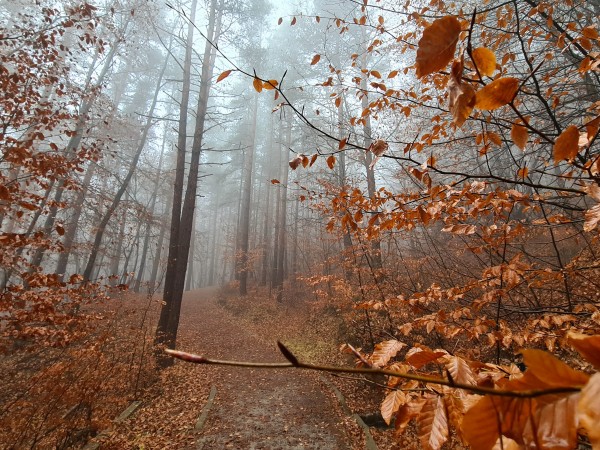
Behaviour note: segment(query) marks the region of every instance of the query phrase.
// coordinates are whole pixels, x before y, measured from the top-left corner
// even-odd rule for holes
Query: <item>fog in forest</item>
[[[488,389],[583,389],[592,366],[596,368],[599,330],[598,225],[600,221],[600,75],[599,0],[559,2],[520,1],[231,0],[0,0],[0,355],[15,389],[0,389],[0,425],[13,448],[75,448],[95,437],[126,403],[157,384],[160,372],[182,368],[164,350],[189,345],[202,323],[202,302],[210,300],[211,315],[232,314],[273,341],[290,336],[301,359],[422,375],[433,379],[376,378],[380,391],[352,401],[378,411],[378,422],[404,430],[411,419],[426,424],[428,412],[444,410],[441,430],[411,431],[424,448],[438,449],[449,439],[478,445],[472,397],[491,401]],[[490,449],[503,433],[522,447],[543,438],[522,426],[517,434],[502,429],[488,439]],[[598,418],[598,403],[586,397],[579,404],[582,429]],[[568,381],[542,378],[542,360]],[[77,375],[77,367],[88,367],[98,363],[97,378]],[[531,367],[527,384],[513,384],[520,367]],[[522,347],[550,351],[539,361]],[[29,393],[46,371],[48,387]],[[598,447],[600,438],[590,430],[582,439]],[[161,436],[163,448],[185,441]],[[284,346],[281,354],[295,366],[297,358]],[[69,378],[79,388],[56,390]],[[564,448],[573,448],[577,432],[570,433]],[[208,396],[208,381],[197,390]],[[202,351],[220,348],[211,342]]]

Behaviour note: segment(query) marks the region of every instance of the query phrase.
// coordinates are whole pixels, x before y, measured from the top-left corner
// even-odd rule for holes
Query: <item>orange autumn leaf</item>
[[[600,428],[598,425],[600,422],[600,372],[593,375],[588,383],[581,392],[577,408],[577,414],[580,426],[587,431],[587,436],[590,441],[593,449],[600,449]]]
[[[373,354],[371,357],[371,362],[374,367],[382,367],[386,365],[406,344],[396,340],[388,340],[376,344]]]
[[[526,146],[529,136],[527,129],[522,125],[515,123],[512,124],[510,135],[512,140],[514,144],[522,150],[524,150]]]
[[[320,54],[317,54],[312,58],[311,65],[316,65],[319,61],[321,57]]]
[[[476,100],[475,107],[481,110],[494,110],[509,103],[514,99],[519,87],[519,83],[518,79],[511,77],[504,77],[495,80],[491,83],[487,85],[476,93]]]
[[[278,84],[277,80],[269,80],[265,82],[264,82],[262,86],[264,89],[268,90],[272,90],[276,88]]]
[[[502,139],[501,137],[498,133],[494,132],[487,132],[486,134],[486,138],[490,141],[497,146],[501,146],[502,144]]]
[[[586,335],[570,331],[567,337],[568,342],[581,356],[598,370],[600,370],[600,335]]]
[[[518,169],[517,173],[517,177],[523,179],[527,177],[529,172],[529,168],[526,167]]]
[[[296,170],[302,162],[302,155],[298,155],[293,159],[289,161],[289,165],[292,170]]]
[[[556,164],[564,160],[571,160],[575,158],[579,151],[579,141],[580,135],[577,126],[571,125],[560,134],[556,140],[553,149],[553,157]]]
[[[600,223],[600,204],[597,204],[585,212],[584,231],[591,231],[597,227]]]
[[[386,423],[389,425],[391,421],[393,415],[402,405],[406,403],[407,399],[405,394],[400,390],[392,390],[385,398],[380,407],[381,414]]]
[[[453,58],[461,29],[461,25],[457,18],[451,16],[447,16],[436,20],[424,30],[423,35],[418,44],[416,59],[416,76],[420,78],[445,68]]]
[[[261,91],[262,93],[263,85],[263,84],[261,80],[257,78],[254,78],[253,82],[253,86],[256,91],[260,93]]]
[[[467,385],[475,385],[477,384],[474,372],[469,365],[465,360],[459,357],[455,356],[451,356],[447,364],[446,363],[446,368],[452,379],[456,383]]]
[[[232,71],[233,70],[227,70],[220,74],[216,81],[217,83],[221,81],[227,77],[229,76]]]
[[[534,349],[526,349],[521,351],[524,362],[531,373],[533,375],[547,386],[558,387],[584,385],[589,379],[589,375],[571,368],[571,367],[546,351]]]
[[[332,169],[334,168],[335,163],[336,159],[334,155],[330,155],[327,159],[326,161],[329,168]]]
[[[462,76],[463,66],[462,61],[457,60],[453,63],[447,87],[449,100],[449,110],[452,114],[454,123],[460,128],[470,115],[475,105],[475,89],[468,83],[462,83]]]
[[[487,48],[483,47],[475,48],[472,53],[474,62],[479,72],[483,76],[492,76],[496,69],[496,58],[494,52]]]
[[[419,416],[419,432],[422,448],[426,450],[439,450],[449,437],[449,431],[448,420],[443,398],[444,397],[436,395],[429,398],[424,405]]]

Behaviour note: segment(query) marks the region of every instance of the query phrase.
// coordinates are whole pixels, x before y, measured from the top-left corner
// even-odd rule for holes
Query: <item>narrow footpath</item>
[[[117,448],[125,443],[137,443],[129,448],[165,448],[169,441],[178,443],[167,448],[193,448],[205,450],[230,449],[298,450],[303,449],[335,450],[353,448],[343,422],[344,418],[331,392],[316,374],[293,369],[254,369],[217,366],[197,366],[179,361],[171,374],[163,378],[161,394],[145,402],[139,411],[118,428],[108,443],[100,448]],[[276,335],[268,345],[249,331],[231,314],[217,304],[215,290],[203,289],[186,294],[183,305],[178,349],[220,359],[266,362],[285,361],[276,348]]]

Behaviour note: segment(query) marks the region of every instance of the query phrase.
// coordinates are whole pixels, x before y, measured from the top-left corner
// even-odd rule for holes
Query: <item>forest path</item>
[[[119,425],[103,449],[126,448],[226,449],[279,450],[313,449],[328,450],[349,449],[353,447],[343,425],[343,415],[332,394],[317,374],[293,369],[254,369],[233,367],[196,365],[177,360],[176,365],[163,372],[161,382],[157,385],[158,395],[146,399],[142,408],[126,422]],[[267,343],[249,330],[242,321],[218,304],[216,290],[208,288],[186,293],[183,300],[178,342],[178,350],[205,355],[210,358],[262,362],[286,361],[276,348],[277,335]],[[211,387],[217,388],[214,400],[206,407]],[[198,425],[198,418],[208,411],[203,423]]]
[[[314,375],[292,369],[272,370],[225,367],[210,367],[212,384],[216,386],[217,393],[203,428],[199,433],[198,447],[204,450],[233,448],[238,449],[342,449],[349,448],[336,410],[331,403],[331,396],[325,393]],[[185,350],[221,359],[244,360],[261,362],[286,361],[275,347],[276,335],[268,347],[233,316],[217,304],[214,292],[203,290],[188,294],[184,302],[180,332],[182,337],[191,334],[197,335],[197,343]]]

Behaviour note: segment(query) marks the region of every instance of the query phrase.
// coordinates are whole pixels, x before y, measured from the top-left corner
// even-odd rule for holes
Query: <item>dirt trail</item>
[[[331,402],[330,396],[325,394],[313,375],[290,369],[284,370],[245,369],[224,367],[211,367],[212,379],[217,388],[217,395],[201,433],[200,446],[205,450],[230,448],[241,449],[340,449],[349,448],[340,424],[341,420]],[[232,316],[218,306],[210,292],[197,291],[197,295],[189,295],[184,304],[181,333],[202,330],[197,347],[191,350],[225,359],[264,361],[285,361],[273,344],[277,337],[273,336],[272,349],[268,349],[260,339],[248,331]],[[202,318],[194,321],[194,317]]]
[[[196,366],[186,371],[184,388],[189,398],[191,391],[196,401],[188,401],[178,391],[178,380],[170,378],[161,396],[146,404],[128,423],[128,438],[124,436],[125,429],[120,430],[121,438],[130,442],[132,437],[161,435],[164,443],[164,431],[160,424],[160,414],[171,418],[177,414],[179,427],[187,436],[185,444],[170,448],[280,450],[313,449],[326,450],[348,449],[353,448],[344,430],[343,419],[332,395],[315,374],[292,369],[271,370],[209,366]],[[235,317],[217,304],[214,290],[204,289],[185,294],[181,316],[179,349],[221,359],[246,360],[264,362],[285,361],[274,345],[278,337],[274,335],[269,347],[258,337],[245,328]],[[211,386],[216,386],[217,392],[201,430],[193,429],[203,409]],[[144,422],[143,430],[136,422]]]

